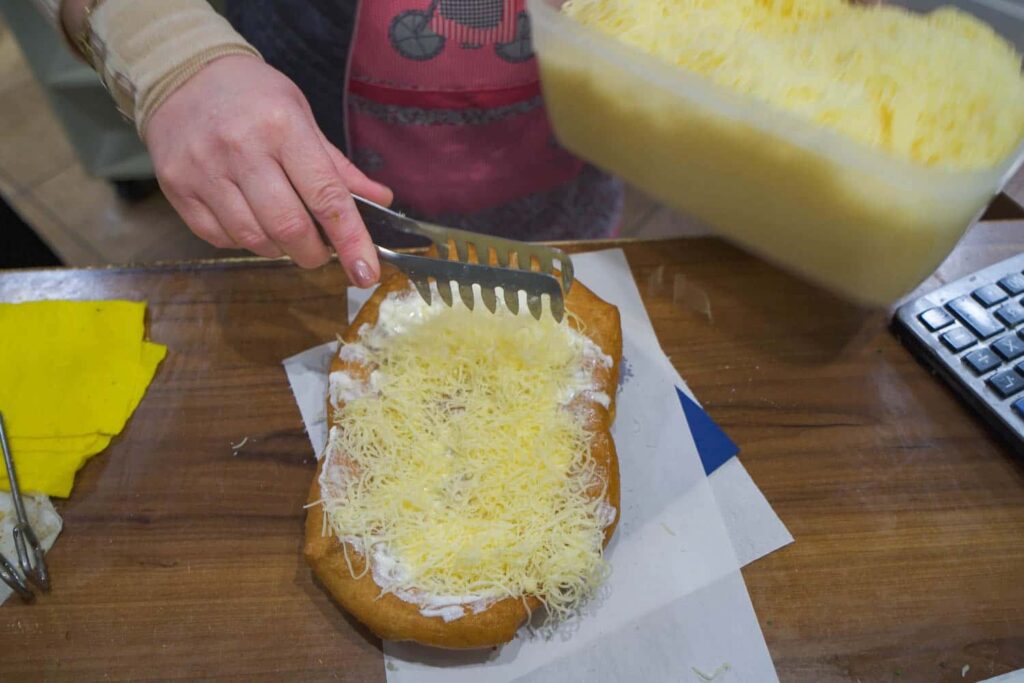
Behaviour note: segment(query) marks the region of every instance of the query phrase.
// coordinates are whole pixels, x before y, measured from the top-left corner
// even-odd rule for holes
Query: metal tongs
[[[570,257],[562,250],[552,247],[485,235],[416,221],[361,197],[353,195],[359,212],[368,226],[390,229],[429,238],[437,248],[438,259],[401,253],[377,246],[380,259],[406,274],[427,304],[432,301],[431,281],[436,285],[437,293],[447,306],[453,306],[452,282],[457,284],[460,297],[465,306],[472,310],[476,299],[473,285],[479,285],[481,301],[492,314],[497,308],[497,288],[501,288],[505,306],[514,314],[518,314],[520,307],[519,291],[526,292],[526,306],[535,319],[540,320],[543,313],[543,296],[548,295],[550,312],[557,321],[563,320],[565,309],[564,298],[573,283],[573,267]],[[487,265],[494,259],[496,266]]]
[[[8,559],[0,552],[0,578],[24,600],[31,600],[34,594],[28,584],[29,581],[45,592],[50,590],[50,582],[44,558],[44,552],[30,525],[21,495],[12,455],[5,432],[2,413],[0,413],[0,443],[10,486],[10,492],[17,517],[17,521],[13,528],[13,537],[23,577]]]

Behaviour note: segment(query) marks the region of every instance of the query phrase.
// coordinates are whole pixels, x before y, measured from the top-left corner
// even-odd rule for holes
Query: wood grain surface
[[[745,466],[798,540],[743,571],[782,681],[973,681],[1024,666],[1024,468],[944,386],[924,370],[885,330],[886,315],[857,310],[719,241],[704,239],[622,244],[664,348],[709,411],[740,446]],[[241,261],[131,269],[0,272],[0,300],[127,298],[148,300],[150,337],[169,346],[169,355],[124,434],[80,472],[73,496],[59,505],[66,526],[49,558],[55,589],[29,606],[12,601],[0,608],[0,678],[6,680],[281,679],[374,681],[385,677],[379,643],[343,616],[313,579],[301,556],[303,509],[315,463],[280,360],[335,336],[345,322],[344,273],[336,266],[308,272],[281,262]],[[978,225],[927,287],[1024,249],[1024,221]]]

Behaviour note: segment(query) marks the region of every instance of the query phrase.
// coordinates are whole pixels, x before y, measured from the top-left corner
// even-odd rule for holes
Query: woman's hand
[[[386,205],[393,199],[389,189],[367,178],[323,136],[301,91],[286,76],[257,59],[245,56],[227,56],[210,63],[172,94],[152,115],[145,130],[145,141],[153,159],[159,183],[168,199],[196,235],[218,247],[241,247],[268,258],[287,254],[300,266],[311,268],[326,263],[330,256],[306,209],[319,221],[354,284],[364,287],[377,282],[380,273],[376,252],[350,194],[355,193]]]

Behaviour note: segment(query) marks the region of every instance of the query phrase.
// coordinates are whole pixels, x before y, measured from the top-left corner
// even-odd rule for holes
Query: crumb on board
[[[234,443],[230,444],[233,452],[233,455],[237,455],[239,453],[240,449],[244,447],[250,438],[247,436],[240,441],[236,444]]]
[[[961,672],[961,678],[965,678],[970,669],[971,668],[969,664],[966,664],[962,667]]]

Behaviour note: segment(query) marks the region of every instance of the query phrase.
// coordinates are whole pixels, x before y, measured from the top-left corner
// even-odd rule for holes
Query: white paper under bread
[[[1018,670],[980,681],[978,683],[1024,683],[1024,669],[1018,669]],[[967,670],[962,673],[962,678],[966,676]]]
[[[579,620],[550,641],[524,635],[493,653],[448,653],[402,644],[384,643],[388,681],[567,680],[700,680],[693,667],[709,674],[727,663],[729,668],[716,681],[769,681],[777,679],[739,570],[740,565],[675,394],[674,385],[678,377],[659,347],[621,251],[574,256],[578,277],[607,300],[619,306],[623,318],[624,354],[629,360],[633,376],[623,387],[613,433],[618,447],[622,474],[622,522],[607,553],[614,570],[601,599]],[[315,450],[321,451],[324,437],[322,408],[326,389],[325,368],[331,351],[320,346],[285,362]]]
[[[717,500],[740,566],[744,566],[794,541],[794,539],[754,482],[740,460],[734,457],[710,475],[709,482]],[[657,349],[657,354],[676,384],[699,406],[699,400],[662,350],[624,253],[620,248],[573,255],[574,272],[595,294],[619,307],[624,333],[636,338],[639,344]],[[351,287],[349,293],[363,291]],[[688,362],[697,363],[701,360],[692,358]]]

